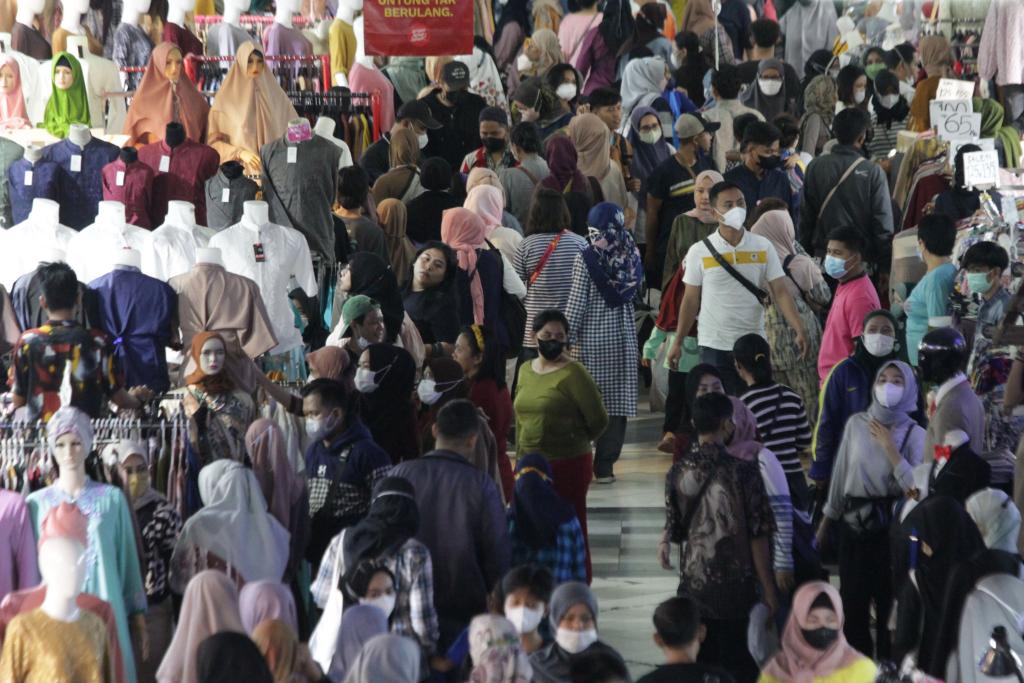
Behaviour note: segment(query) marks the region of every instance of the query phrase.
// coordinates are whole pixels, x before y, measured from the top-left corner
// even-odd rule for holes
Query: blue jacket
[[[838,450],[847,420],[854,414],[866,410],[872,400],[872,384],[875,377],[869,377],[867,370],[851,356],[836,364],[827,376],[819,392],[819,416],[812,443],[813,460],[809,476],[816,481],[828,480],[831,475],[833,461]]]

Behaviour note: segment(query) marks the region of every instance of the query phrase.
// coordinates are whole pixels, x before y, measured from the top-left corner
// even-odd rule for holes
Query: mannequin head
[[[82,33],[81,26],[81,18],[88,10],[89,0],[64,0],[63,7],[64,14],[61,22],[61,26],[70,32],[77,34]]]
[[[183,57],[180,49],[175,48],[168,51],[165,61],[163,71],[164,75],[171,83],[176,85],[181,77],[183,61]]]
[[[198,362],[200,368],[205,375],[218,375],[223,369],[226,352],[225,346],[223,340],[218,337],[211,337],[204,342],[200,349]]]
[[[265,62],[263,53],[259,50],[255,50],[249,55],[246,66],[246,74],[251,78],[259,77],[263,72],[265,68]]]
[[[168,13],[168,22],[183,26],[185,22],[185,16],[187,12],[193,9],[194,3],[189,0],[169,0]]]
[[[6,95],[14,92],[18,85],[18,75],[14,73],[17,68],[16,63],[12,62],[3,65],[0,69],[0,93]]]
[[[363,6],[363,0],[339,0],[338,7],[337,18],[351,24],[357,12],[361,11]]]
[[[55,88],[66,91],[70,89],[74,84],[74,72],[70,63],[65,57],[61,57],[58,61],[54,69],[53,84]]]
[[[278,0],[276,4],[277,10],[275,16],[275,21],[282,24],[290,27],[292,16],[300,10],[301,0]]]
[[[83,471],[85,459],[93,447],[93,432],[90,417],[82,411],[71,406],[64,406],[57,410],[47,424],[47,438],[49,447],[60,468],[62,477],[66,471]]]
[[[249,7],[251,3],[247,0],[225,0],[224,5],[224,10],[223,21],[232,25],[238,25],[241,16]]]
[[[45,0],[19,0],[17,3],[17,17],[18,22],[31,27],[33,18],[42,13],[45,5]]]
[[[98,203],[98,214],[95,222],[120,227],[126,223],[126,213],[124,204],[120,202],[111,200],[105,200]]]
[[[48,513],[42,523],[39,546],[39,569],[46,587],[48,599],[73,600],[81,591],[88,568],[85,559],[85,553],[88,543],[88,519],[74,503],[63,502]]]
[[[186,140],[185,128],[181,123],[171,122],[166,125],[165,132],[165,141],[167,145],[173,148],[176,147]]]

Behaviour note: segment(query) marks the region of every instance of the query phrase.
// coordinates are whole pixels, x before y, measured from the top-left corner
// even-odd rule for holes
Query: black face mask
[[[774,154],[772,155],[759,155],[758,158],[760,167],[765,170],[772,170],[781,167],[783,162],[779,154]]]
[[[823,651],[828,649],[837,639],[839,634],[838,630],[825,627],[821,627],[813,630],[801,629],[801,632],[807,644],[816,649]]]
[[[566,345],[564,341],[552,340],[538,340],[538,349],[541,356],[550,361],[556,361],[562,354]]]
[[[506,142],[504,138],[490,137],[481,138],[483,147],[489,152],[494,153],[505,150]]]

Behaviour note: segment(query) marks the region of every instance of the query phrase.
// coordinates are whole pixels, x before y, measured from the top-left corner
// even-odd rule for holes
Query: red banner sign
[[[438,56],[471,54],[473,46],[474,0],[365,0],[363,5],[365,46],[367,55],[380,56]]]

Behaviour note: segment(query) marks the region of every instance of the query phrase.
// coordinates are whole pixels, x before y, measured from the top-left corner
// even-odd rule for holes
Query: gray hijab
[[[327,676],[332,681],[342,681],[357,659],[366,643],[374,637],[388,632],[388,618],[381,609],[373,605],[355,605],[344,612],[341,627],[339,631],[334,655]]]
[[[785,69],[782,61],[774,58],[760,60],[758,67],[757,79],[749,84],[741,99],[742,103],[758,111],[764,116],[765,120],[770,122],[779,114],[787,111],[787,101],[791,96],[787,93],[786,86]],[[768,96],[762,92],[757,82],[764,71],[769,69],[776,70],[782,81],[782,86],[779,92],[773,96]]]
[[[910,413],[914,412],[918,406],[918,386],[913,372],[909,365],[901,361],[891,360],[881,365],[875,376],[875,380],[872,386],[872,399],[867,411],[872,418],[885,425],[890,426],[902,425],[911,421]],[[886,408],[880,404],[874,394],[874,387],[882,373],[889,367],[896,367],[902,375],[904,380],[904,390],[900,402],[894,408]]]
[[[553,593],[550,602],[550,613],[549,618],[552,631],[556,631],[561,620],[572,607],[578,604],[584,604],[589,608],[596,624],[598,616],[598,605],[596,597],[588,586],[581,582],[567,582],[559,585]]]
[[[381,634],[367,641],[347,672],[343,683],[418,683],[420,676],[421,651],[418,645],[412,640],[406,637],[389,634]]]

